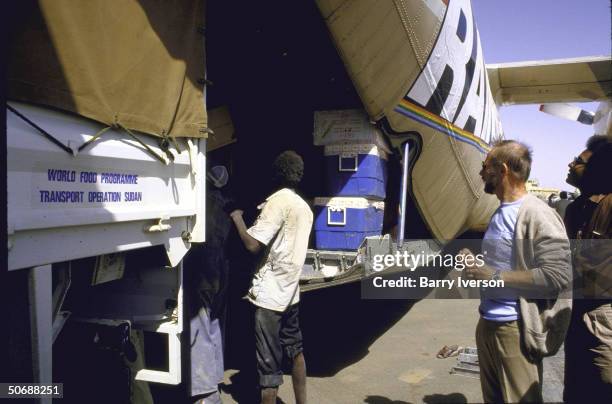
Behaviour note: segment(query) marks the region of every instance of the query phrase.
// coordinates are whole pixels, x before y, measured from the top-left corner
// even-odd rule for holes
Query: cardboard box
[[[234,128],[228,108],[225,105],[211,110],[207,110],[209,127],[214,133],[209,135],[207,141],[207,151],[209,152],[236,142],[234,135]]]
[[[374,125],[370,123],[369,118],[365,111],[358,109],[350,110],[314,111],[314,129],[313,136],[315,145],[327,145],[341,143],[350,143],[373,144],[381,148],[389,154],[390,150],[384,138],[378,129]]]

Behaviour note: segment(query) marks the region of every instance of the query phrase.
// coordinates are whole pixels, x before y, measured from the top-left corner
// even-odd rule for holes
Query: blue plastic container
[[[316,248],[323,250],[356,250],[360,245],[365,237],[370,236],[380,235],[382,230],[384,207],[384,202],[375,200],[369,200],[365,198],[345,197],[335,197],[331,198],[315,198],[315,224],[314,222]]]
[[[386,192],[387,169],[386,164],[387,155],[385,151],[373,144],[338,144],[325,146],[326,169],[327,173],[326,190],[329,195],[340,196],[353,196],[384,200]]]

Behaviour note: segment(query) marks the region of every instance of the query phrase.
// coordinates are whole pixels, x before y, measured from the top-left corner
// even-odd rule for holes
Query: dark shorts
[[[257,367],[259,378],[260,387],[277,387],[283,383],[283,363],[290,362],[303,351],[302,338],[298,318],[299,312],[298,303],[288,307],[285,312],[279,312],[259,307],[255,307],[255,328]]]

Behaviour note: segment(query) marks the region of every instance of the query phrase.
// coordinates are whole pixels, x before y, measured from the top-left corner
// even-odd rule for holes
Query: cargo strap
[[[85,142],[75,151],[60,141],[26,117],[21,113],[11,106],[7,104],[6,107],[17,116],[34,128],[46,138],[62,149],[72,156],[74,156],[99,138],[107,131],[113,127],[118,127],[122,129],[131,137],[147,150],[151,155],[164,164],[168,164],[168,161],[154,150],[138,138],[127,128],[116,121],[114,125],[106,127],[97,132],[93,137]],[[177,149],[180,150],[174,138],[170,138],[170,139]]]
[[[131,137],[135,140],[141,145],[152,155],[158,160],[164,164],[167,164],[167,160],[162,156],[160,155],[139,139],[128,129],[116,121],[113,126],[109,126],[102,129],[96,133],[93,137],[82,144],[78,149],[79,152],[84,149],[103,135],[107,131],[115,126],[122,129]]]
[[[96,133],[93,137],[82,144],[78,149],[79,153],[81,151],[96,140],[104,133],[108,130],[111,129],[111,125],[107,127],[102,129]]]
[[[174,136],[169,136],[164,133],[162,134],[164,137],[164,143],[167,144],[169,143],[173,145],[179,154],[182,153],[182,149],[181,149],[179,144]]]
[[[119,123],[116,124],[121,128],[136,141],[148,151],[154,157],[165,165],[167,165],[168,164],[167,160],[152,149],[133,134],[130,130]]]
[[[66,152],[71,155],[75,154],[71,148],[61,142],[46,131],[37,125],[11,106],[7,104],[7,108],[24,121],[34,128],[45,137]]]
[[[178,153],[178,154],[182,154],[182,150],[179,144],[174,136],[169,136],[164,129],[161,133],[161,140],[159,143],[161,149],[163,150],[170,161],[174,161],[174,155],[170,152],[169,145],[173,145]]]

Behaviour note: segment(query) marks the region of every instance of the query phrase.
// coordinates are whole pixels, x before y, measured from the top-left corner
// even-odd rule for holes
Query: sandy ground
[[[457,358],[436,359],[435,354],[444,345],[458,344],[462,346],[475,346],[474,331],[478,319],[477,310],[478,300],[440,300],[428,299],[416,303],[410,310],[403,301],[386,301],[388,310],[407,310],[397,321],[373,340],[369,346],[354,347],[356,355],[362,348],[366,353],[357,360],[327,374],[323,374],[318,364],[315,372],[308,377],[308,398],[311,403],[366,403],[377,404],[469,402],[482,402],[479,379],[449,374],[450,369],[457,362]],[[294,403],[290,376],[285,375],[285,382],[279,390],[279,397],[286,403]],[[231,391],[232,378],[236,376],[237,370],[228,370],[223,391]],[[332,353],[327,356],[330,368],[335,368],[336,362],[345,360],[341,354],[336,357]],[[306,359],[320,360],[314,346],[307,346]],[[354,334],[330,337],[344,340],[346,344],[357,343]],[[223,403],[238,402],[229,394],[223,393]],[[362,302],[362,304],[373,303],[380,307],[379,302]],[[365,317],[363,326],[368,326]]]
[[[304,339],[304,347],[308,370],[307,390],[309,402],[330,404],[339,403],[397,404],[412,403],[482,403],[479,379],[450,373],[451,368],[458,362],[456,357],[441,359],[435,357],[441,346],[454,344],[475,347],[474,333],[478,317],[477,309],[479,301],[475,299],[425,299],[417,302],[405,300],[362,300],[360,285],[356,283],[302,294],[300,318]],[[247,319],[238,319],[234,311],[234,328],[230,327],[228,346],[232,347],[226,366],[225,379],[221,387],[221,395],[224,403],[253,403],[254,377],[245,364],[253,364],[253,341],[249,339]],[[563,366],[564,359],[561,354],[545,363],[545,401],[550,402],[561,402]],[[294,403],[291,378],[287,374],[279,391],[279,403]],[[166,402],[171,396],[165,387],[160,402]]]
[[[443,345],[475,346],[474,332],[478,318],[478,299],[426,299],[416,302],[404,300],[362,300],[358,283],[326,290],[314,291],[302,295],[301,316],[309,378],[307,384],[309,403],[359,403],[382,404],[423,403],[477,403],[482,401],[479,379],[450,373],[451,368],[457,363],[457,358],[437,359],[436,354]],[[560,402],[562,392],[563,354],[545,362],[545,401]],[[223,403],[245,402],[249,400],[241,393],[245,384],[241,383],[240,370],[232,369],[225,372],[225,381],[222,387]],[[283,384],[279,390],[279,399],[285,403],[294,403],[291,376],[285,375]]]

